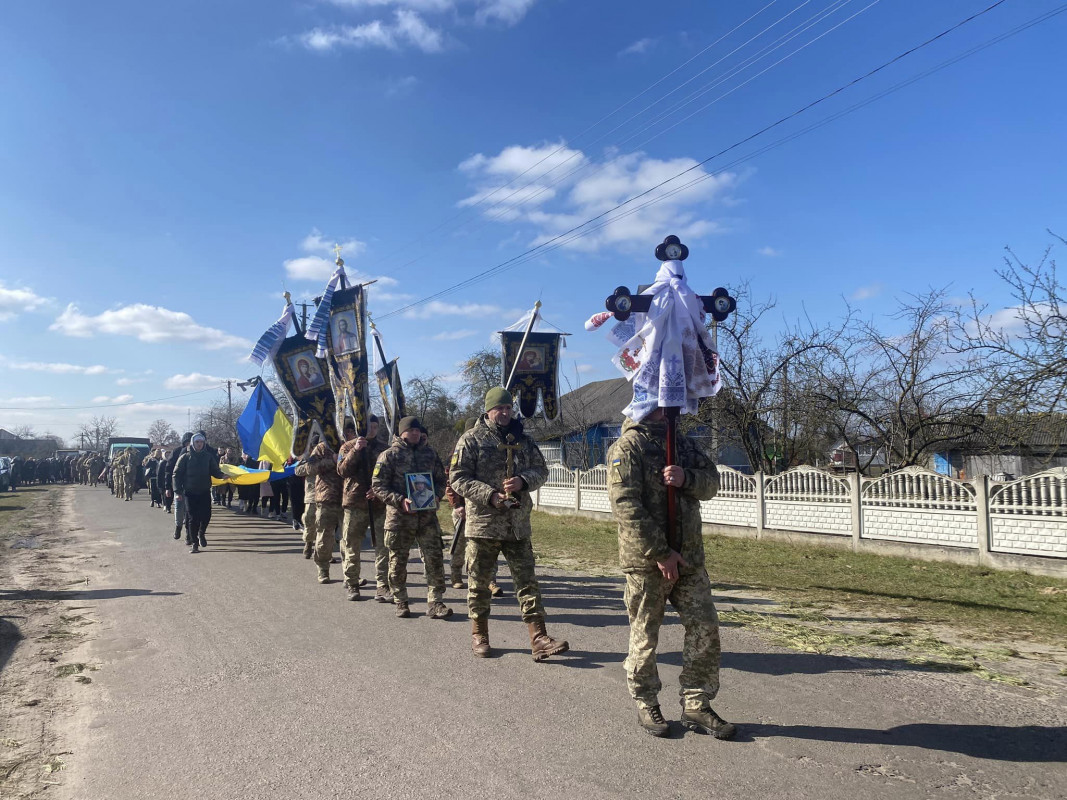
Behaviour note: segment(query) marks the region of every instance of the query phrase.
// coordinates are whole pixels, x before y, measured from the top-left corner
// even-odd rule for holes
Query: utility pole
[[[227,383],[228,407],[228,412],[227,427],[233,422],[232,390],[233,381],[229,379],[225,382]]]

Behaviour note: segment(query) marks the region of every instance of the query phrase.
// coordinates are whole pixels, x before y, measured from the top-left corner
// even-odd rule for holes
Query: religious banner
[[[405,399],[397,365],[397,359],[393,359],[378,369],[375,374],[383,405],[386,425],[389,432],[393,433],[399,420],[407,415],[405,405]]]
[[[544,417],[550,422],[559,415],[558,367],[563,334],[550,332],[516,331],[501,331],[503,375],[510,376],[508,389],[512,392],[522,416],[528,418],[536,413],[540,393]]]
[[[356,285],[333,292],[326,335],[328,357],[333,367],[330,372],[330,379],[336,401],[335,411],[337,429],[342,430],[345,416],[350,416],[354,419],[357,431],[366,433],[369,418],[368,399],[368,354],[366,346],[366,294],[363,286]]]
[[[300,334],[285,338],[273,356],[272,361],[276,375],[296,414],[293,427],[292,444],[292,454],[299,456],[306,454],[313,433],[318,433],[335,451],[339,449],[341,440],[336,419],[335,400],[329,376],[329,367],[326,359],[315,357],[316,344]]]

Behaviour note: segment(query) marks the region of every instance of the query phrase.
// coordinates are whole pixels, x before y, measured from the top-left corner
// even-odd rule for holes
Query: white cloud
[[[123,394],[115,397],[110,397],[103,395],[93,397],[91,401],[94,404],[120,404],[129,402],[133,399],[133,395],[129,394]]]
[[[22,312],[32,312],[48,304],[50,300],[37,294],[31,289],[5,286],[4,281],[0,281],[0,321],[7,321],[12,319]]]
[[[528,11],[537,0],[478,0],[478,8],[475,14],[476,21],[482,24],[493,22],[498,22],[508,25],[514,25],[521,21]]]
[[[318,256],[307,256],[286,260],[283,265],[288,277],[295,280],[328,280],[335,269],[334,262]]]
[[[656,159],[639,152],[624,154],[610,152],[599,162],[563,144],[531,147],[509,146],[493,157],[478,153],[458,165],[477,191],[460,202],[460,206],[481,205],[484,216],[504,222],[525,224],[535,232],[531,244],[540,245],[590,219],[608,214],[590,227],[596,229],[563,245],[574,250],[594,251],[607,247],[631,249],[646,248],[669,232],[691,241],[724,230],[723,223],[709,218],[710,207],[740,182],[737,173],[710,174],[692,158]],[[611,209],[637,195],[644,195],[615,212]]]
[[[849,299],[855,301],[862,301],[876,297],[883,291],[884,287],[880,284],[871,285],[857,288],[852,294]]]
[[[397,10],[392,23],[375,20],[356,26],[345,25],[313,29],[302,34],[297,38],[306,48],[319,52],[327,52],[337,48],[365,49],[370,48],[379,48],[398,51],[405,47],[412,47],[426,53],[437,53],[443,51],[445,38],[443,32],[430,26],[414,11],[402,8]]]
[[[653,38],[643,38],[634,42],[619,52],[618,56],[639,55],[644,54],[650,51],[657,43],[657,39]]]
[[[419,83],[419,79],[412,75],[409,75],[398,78],[386,80],[385,91],[386,97],[400,97],[409,95]]]
[[[463,339],[477,334],[477,331],[468,329],[442,331],[430,338],[435,341],[454,341]]]
[[[152,380],[148,377],[123,377],[116,380],[116,385],[121,386],[128,386],[140,383],[149,382],[147,381]]]
[[[89,376],[121,373],[122,370],[109,368],[102,365],[93,365],[87,366],[70,364],[59,362],[41,362],[35,361],[25,362],[13,361],[0,356],[0,360],[7,368],[11,369],[38,372],[61,375],[85,375]]]
[[[474,6],[474,20],[480,24],[498,22],[507,25],[514,25],[521,21],[537,0],[327,0],[330,4],[340,7],[357,10],[390,7],[405,8],[429,14],[448,12],[458,12],[461,6]],[[459,20],[458,13],[452,16]]]
[[[575,367],[576,372],[580,374],[586,374],[591,373],[597,371],[597,368],[595,366],[588,364],[576,364]]]
[[[522,312],[514,310],[506,310],[496,305],[475,303],[455,304],[434,300],[405,311],[402,316],[409,319],[428,319],[443,316],[485,317],[496,317],[516,315]]]
[[[782,255],[782,251],[769,246],[765,246],[758,249],[757,252],[760,256],[761,255],[768,257],[776,257]]]
[[[54,398],[50,396],[26,396],[22,397],[13,397],[5,399],[0,399],[0,406],[7,406],[18,405],[33,406],[47,403],[54,402]]]
[[[198,324],[189,314],[139,303],[109,310],[95,316],[83,315],[74,304],[70,304],[51,325],[50,329],[71,337],[91,338],[99,333],[130,336],[147,343],[181,342],[193,344],[210,351],[232,347],[251,348],[252,344],[249,340],[226,333],[220,330]]]
[[[176,374],[164,380],[163,385],[165,389],[172,390],[191,391],[219,387],[228,379],[195,372],[190,374]]]
[[[325,237],[319,229],[313,228],[311,232],[301,243],[301,247],[305,252],[314,253],[333,254],[336,242]],[[366,243],[353,238],[339,241],[342,251],[341,255],[343,259],[352,258],[362,254],[366,248]]]

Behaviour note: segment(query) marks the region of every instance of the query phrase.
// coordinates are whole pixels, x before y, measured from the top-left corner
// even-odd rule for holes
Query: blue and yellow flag
[[[273,472],[269,470],[254,469],[226,464],[221,464],[220,469],[227,476],[222,479],[212,478],[212,485],[217,486],[225,484],[230,484],[239,486],[260,484],[272,480],[278,480],[290,477],[295,474],[295,464],[289,466],[280,471]]]
[[[261,381],[256,386],[244,410],[237,421],[236,426],[243,450],[257,460],[269,460],[274,467],[281,468],[289,458],[292,436],[292,424],[267,387]]]

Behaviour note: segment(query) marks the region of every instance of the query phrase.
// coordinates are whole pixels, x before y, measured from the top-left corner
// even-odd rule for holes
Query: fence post
[[[860,549],[862,536],[862,479],[858,470],[848,475],[849,481],[852,524],[852,549],[855,553]]]
[[[575,468],[574,473],[575,498],[574,505],[574,511],[578,513],[581,509],[581,491],[580,480],[581,472],[580,468]]]
[[[756,539],[762,538],[765,526],[766,516],[765,491],[765,485],[764,474],[761,470],[754,473],[756,493]]]
[[[982,565],[987,565],[991,562],[990,553],[991,532],[990,511],[990,476],[981,474],[974,483],[977,518],[977,529],[978,563]]]

